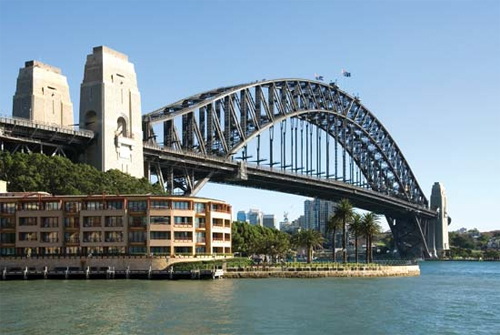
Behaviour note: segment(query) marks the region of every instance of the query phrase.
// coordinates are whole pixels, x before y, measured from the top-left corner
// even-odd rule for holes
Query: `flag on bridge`
[[[345,77],[351,77],[351,73],[343,69],[342,70],[342,75]]]
[[[318,80],[323,81],[324,79],[324,77],[320,75],[315,74],[315,79]]]

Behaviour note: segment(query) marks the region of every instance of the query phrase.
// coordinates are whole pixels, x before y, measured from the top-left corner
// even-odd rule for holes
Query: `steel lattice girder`
[[[349,153],[361,170],[373,190],[398,197],[428,207],[428,202],[407,162],[398,146],[381,122],[356,98],[340,90],[336,85],[301,79],[282,79],[264,81],[216,89],[192,96],[143,116],[144,134],[152,134],[152,124],[165,123],[165,145],[181,150],[194,150],[210,155],[229,157],[245,146],[248,142],[265,130],[289,118],[297,118],[313,124],[327,132]],[[172,121],[177,118],[182,118],[183,133],[180,137]],[[334,126],[338,128],[335,133]]]

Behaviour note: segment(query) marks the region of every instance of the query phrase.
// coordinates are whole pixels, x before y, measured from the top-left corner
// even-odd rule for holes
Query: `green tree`
[[[366,263],[369,263],[373,261],[372,244],[374,235],[379,233],[381,229],[378,216],[376,214],[369,212],[371,213],[365,213],[362,217],[362,232],[366,239]]]
[[[353,213],[353,208],[351,204],[348,199],[342,199],[336,206],[334,213],[334,220],[341,221],[342,223],[342,259],[343,263],[347,263],[347,251],[346,247],[347,231],[347,224],[351,221]]]
[[[157,183],[153,185],[145,178],[138,179],[117,170],[102,172],[89,165],[72,163],[69,159],[57,156],[51,157],[41,154],[31,154],[0,152],[0,179],[8,181],[9,192],[26,192],[43,191],[58,195],[103,194],[101,193],[116,194],[166,194]]]
[[[363,229],[362,216],[358,213],[353,213],[351,225],[350,223],[350,232],[354,235],[355,245],[355,262],[358,263],[358,239],[363,233]]]
[[[320,232],[312,230],[301,230],[292,237],[293,244],[297,247],[305,247],[307,250],[307,263],[311,263],[314,248],[322,247],[323,241],[324,243],[324,238]]]
[[[342,221],[333,215],[328,219],[327,226],[327,232],[332,234],[332,257],[334,264],[336,261],[336,250],[335,252],[336,246],[336,234],[338,230],[342,227]]]

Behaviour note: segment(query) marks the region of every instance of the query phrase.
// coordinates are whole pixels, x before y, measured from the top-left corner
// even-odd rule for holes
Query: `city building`
[[[245,211],[238,211],[237,214],[237,221],[242,222],[247,222],[247,215]]]
[[[334,214],[335,208],[335,202],[318,199],[312,200],[306,200],[304,203],[304,220],[305,218],[304,226],[301,228],[315,230],[325,234],[327,230],[327,223],[329,218]]]
[[[279,229],[278,225],[277,224],[276,216],[273,214],[264,214],[262,218],[263,218],[262,222],[264,227],[275,229]]]
[[[224,202],[211,199],[175,196],[122,195],[54,196],[46,193],[5,193],[0,196],[0,255],[32,256],[37,255],[148,255],[185,256],[231,254],[231,206]]]
[[[263,225],[262,218],[263,214],[262,213],[259,209],[250,209],[248,213],[247,214],[247,221],[252,225],[257,225],[261,226]]]

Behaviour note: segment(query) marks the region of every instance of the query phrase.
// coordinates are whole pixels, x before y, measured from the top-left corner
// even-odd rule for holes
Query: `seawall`
[[[340,277],[411,277],[420,275],[420,269],[418,265],[404,265],[400,266],[378,266],[374,267],[342,268],[341,267],[330,270],[318,270],[313,268],[294,269],[285,269],[281,270],[271,269],[263,271],[259,270],[255,271],[228,271],[224,273],[224,278],[309,278]]]

